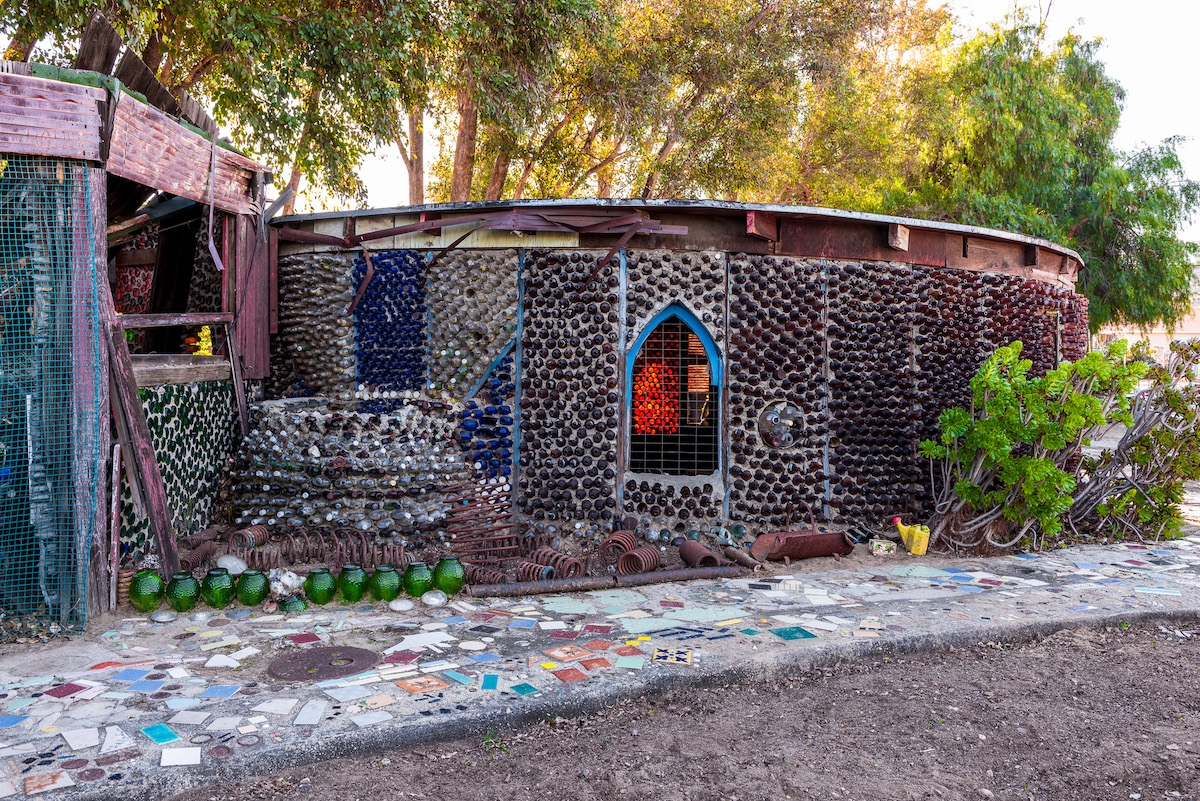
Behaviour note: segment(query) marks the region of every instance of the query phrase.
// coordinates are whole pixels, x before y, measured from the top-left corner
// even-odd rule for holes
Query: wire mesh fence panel
[[[100,459],[100,328],[96,294],[95,253],[86,167],[82,163],[37,157],[0,155],[0,641],[82,631],[87,613],[87,564],[95,520]]]
[[[683,321],[673,317],[661,322],[649,336],[636,357],[633,369],[632,408],[633,429],[631,439],[630,467],[632,471],[678,475],[707,475],[718,469],[717,393],[706,352],[698,336]]]

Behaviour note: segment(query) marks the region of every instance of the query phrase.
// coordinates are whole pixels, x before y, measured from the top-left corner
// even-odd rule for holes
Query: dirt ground
[[[202,787],[176,797],[176,801],[445,799],[450,800],[645,799],[747,801],[751,799],[1131,799],[1196,798],[1200,788],[1200,633],[1188,638],[1153,626],[1059,633],[1035,643],[1016,645],[983,644],[969,649],[850,664],[791,678],[780,684],[691,690],[627,701],[601,713],[574,720],[550,721],[522,730],[499,729],[482,736],[367,757],[326,762],[233,785]]]

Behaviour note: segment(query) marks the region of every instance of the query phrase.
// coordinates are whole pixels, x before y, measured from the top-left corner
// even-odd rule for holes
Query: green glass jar
[[[279,608],[282,612],[289,613],[293,613],[306,611],[308,607],[304,599],[297,595],[292,595],[283,599],[279,604]]]
[[[268,595],[270,590],[268,578],[260,569],[246,569],[238,577],[236,581],[236,595],[239,602],[246,606],[258,606]]]
[[[368,589],[372,600],[390,602],[400,595],[402,588],[401,576],[392,565],[380,565],[371,577],[368,584]]]
[[[173,574],[171,581],[166,585],[166,598],[168,606],[173,610],[180,613],[189,611],[196,606],[200,598],[200,582],[189,572],[181,571]]]
[[[411,597],[418,598],[433,587],[433,572],[423,561],[409,564],[404,573],[402,580],[404,591]]]
[[[132,579],[129,586],[129,599],[131,604],[138,612],[147,613],[157,609],[163,599],[165,592],[165,582],[154,570],[147,568],[137,572]]]
[[[225,568],[209,569],[201,583],[201,595],[208,606],[215,608],[223,608],[229,605],[234,597],[234,581]]]
[[[361,565],[354,563],[345,563],[336,581],[344,603],[357,603],[362,597],[366,589],[367,575]]]
[[[447,557],[439,561],[433,571],[433,584],[435,588],[440,590],[448,596],[452,596],[458,593],[466,583],[466,571],[461,562],[456,557]]]
[[[305,579],[304,585],[305,595],[310,602],[320,605],[328,604],[334,597],[337,591],[337,581],[327,568],[314,568]]]

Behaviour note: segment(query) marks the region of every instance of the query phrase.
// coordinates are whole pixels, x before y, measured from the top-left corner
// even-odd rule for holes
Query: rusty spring
[[[555,578],[555,567],[548,565],[542,565],[535,562],[525,561],[520,561],[516,568],[516,577],[517,581],[535,581],[546,580]]]
[[[605,565],[615,565],[622,555],[637,548],[637,542],[633,533],[629,531],[622,530],[615,532],[598,546],[598,556]]]
[[[531,552],[529,559],[536,563],[553,567],[557,578],[574,578],[582,576],[584,572],[584,565],[580,560],[567,554],[559,552],[547,547],[543,547]]]
[[[340,569],[345,563],[357,563],[365,568],[372,569],[383,564],[388,564],[402,570],[411,560],[402,544],[388,544],[381,547],[374,545],[365,534],[357,538],[349,537],[338,541],[333,550],[333,559],[334,567]]]
[[[679,554],[682,560],[690,567],[714,567],[719,566],[722,560],[705,546],[691,540],[687,540],[679,546]]]
[[[318,532],[309,532],[300,530],[285,534],[280,545],[281,553],[283,560],[292,565],[320,562],[325,562],[331,549],[324,535]],[[330,540],[337,541],[331,535]]]
[[[229,544],[231,549],[250,549],[266,545],[270,538],[270,532],[266,527],[258,525],[235,531],[229,535]]]
[[[650,572],[658,568],[660,559],[658,549],[651,546],[642,546],[622,554],[617,563],[617,570],[622,575],[627,575]]]
[[[468,564],[466,567],[466,579],[468,584],[478,585],[495,584],[503,584],[508,582],[507,576],[502,572],[475,565]]]
[[[276,549],[252,548],[230,552],[243,560],[249,568],[264,570],[270,570],[281,566],[281,553]]]
[[[231,526],[221,525],[215,525],[197,533],[179,539],[178,544],[187,548],[194,549],[206,542],[222,539],[231,529]]]
[[[179,556],[181,570],[190,571],[196,570],[213,557],[218,548],[218,543],[214,540],[209,540],[202,543],[188,554]]]

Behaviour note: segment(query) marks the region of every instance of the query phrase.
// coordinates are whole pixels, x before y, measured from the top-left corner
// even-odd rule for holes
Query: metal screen
[[[707,475],[718,469],[717,392],[704,346],[698,336],[679,318],[671,317],[659,324],[644,342],[635,359],[633,370],[630,467],[631,471],[677,475]]]
[[[87,566],[95,518],[99,469],[99,364],[100,332],[96,298],[95,252],[86,169],[81,163],[40,157],[0,155],[0,641],[82,631],[86,620]]]

